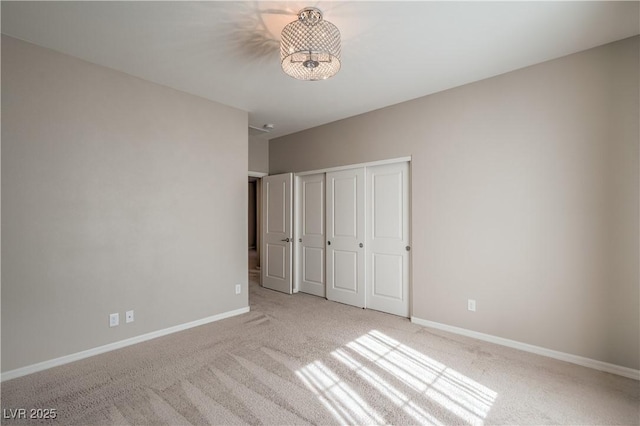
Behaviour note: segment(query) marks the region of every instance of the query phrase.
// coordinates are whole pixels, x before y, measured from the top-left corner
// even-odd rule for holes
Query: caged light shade
[[[318,8],[309,7],[301,10],[298,14],[298,19],[286,25],[281,34],[281,63],[283,71],[294,78],[302,80],[321,80],[326,79],[334,75],[339,71],[341,64],[340,60],[341,50],[340,32],[335,25],[323,19],[322,13]]]

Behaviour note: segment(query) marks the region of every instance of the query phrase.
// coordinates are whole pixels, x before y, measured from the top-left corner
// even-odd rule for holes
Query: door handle
[[[280,241],[285,242],[290,242],[291,239],[289,238],[285,238],[287,239],[283,239]]]
[[[331,241],[327,241],[327,245],[331,245]]]
[[[362,248],[363,248],[363,243],[359,243],[359,247]]]

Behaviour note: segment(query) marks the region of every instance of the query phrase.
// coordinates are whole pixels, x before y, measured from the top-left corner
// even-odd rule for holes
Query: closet
[[[409,317],[409,237],[409,161],[401,161],[322,172],[300,174],[295,177],[295,189],[289,189],[293,197],[293,222],[291,232],[286,231],[287,203],[286,183],[288,174],[263,178],[263,200],[267,204],[262,227],[266,230],[263,265],[263,281],[266,287],[290,293],[298,291],[324,297],[331,300],[359,307],[373,309],[405,317]],[[285,285],[287,264],[292,265],[290,286]],[[269,212],[269,202],[276,208]]]

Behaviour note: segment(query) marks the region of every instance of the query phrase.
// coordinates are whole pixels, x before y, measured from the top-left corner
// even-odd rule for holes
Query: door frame
[[[406,156],[404,157],[399,157],[391,159],[380,160],[368,162],[345,165],[308,171],[300,172],[295,172],[293,176],[302,176],[312,174],[332,172],[351,169],[365,167],[370,167],[380,165],[390,164],[402,162],[407,162],[411,163],[412,159],[412,156]]]

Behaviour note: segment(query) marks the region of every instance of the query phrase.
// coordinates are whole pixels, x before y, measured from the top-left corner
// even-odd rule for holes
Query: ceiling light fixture
[[[281,35],[281,63],[283,71],[294,78],[302,80],[324,80],[334,75],[339,71],[341,64],[341,48],[340,33],[336,26],[329,22],[324,20],[322,13],[318,8],[308,7],[301,10],[298,14],[298,20],[292,22],[285,26]]]

